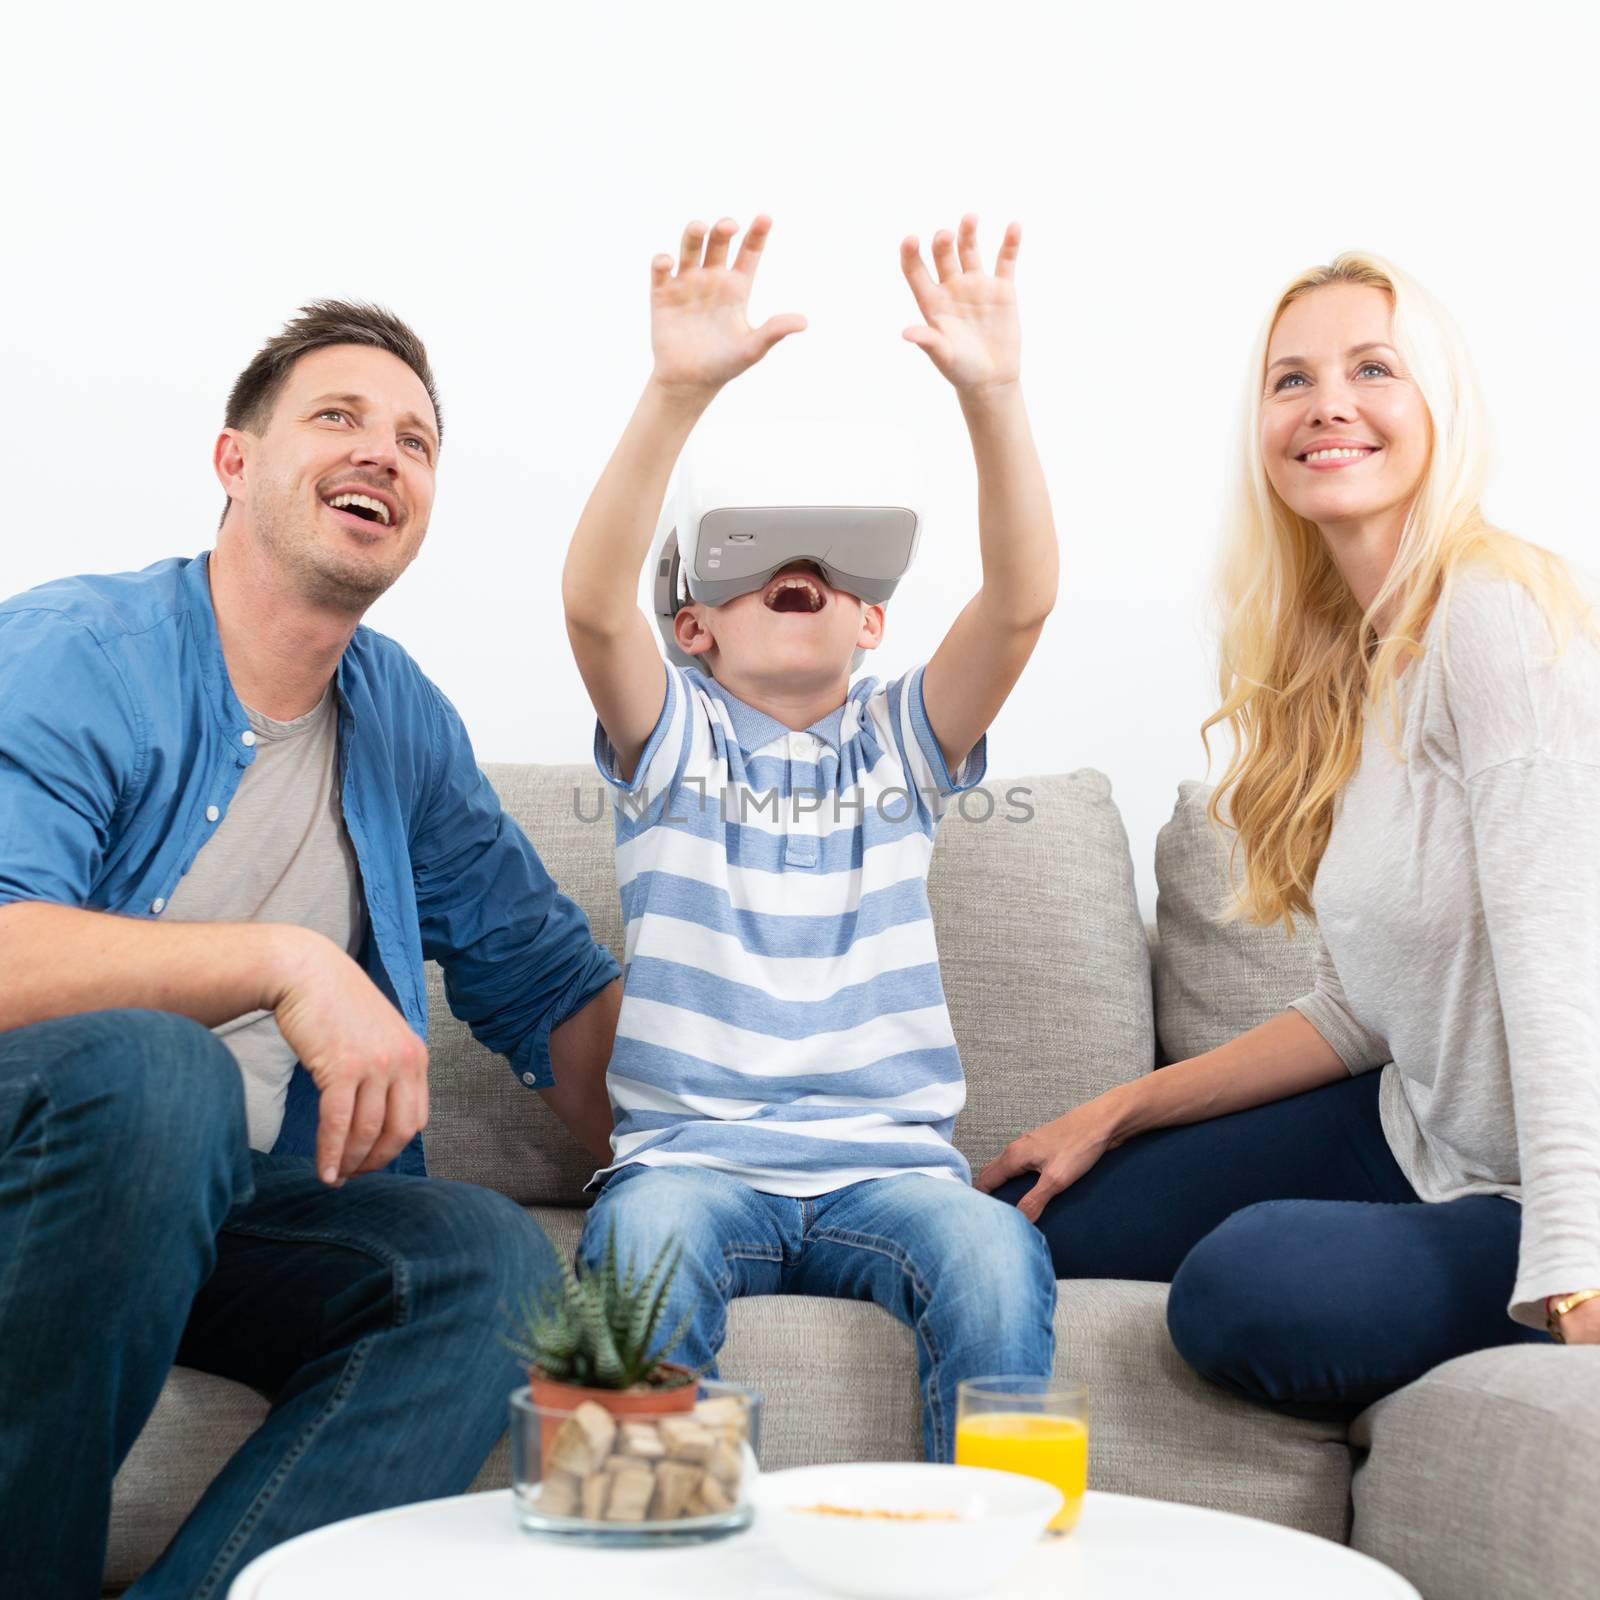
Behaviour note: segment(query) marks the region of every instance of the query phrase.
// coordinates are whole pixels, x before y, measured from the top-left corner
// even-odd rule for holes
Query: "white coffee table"
[[[692,1600],[795,1600],[823,1594],[792,1573],[763,1536],[759,1525],[717,1543],[659,1550],[593,1548],[528,1534],[516,1523],[509,1490],[421,1503],[333,1524],[285,1543],[250,1563],[229,1589],[229,1600],[349,1600],[352,1595],[382,1594],[386,1600],[432,1600],[457,1593],[482,1600],[592,1595]],[[1067,1539],[1042,1543],[1010,1578],[991,1592],[995,1599],[1139,1600],[1143,1597],[1231,1600],[1421,1600],[1415,1588],[1380,1563],[1327,1540],[1268,1523],[1193,1507],[1090,1491],[1078,1529]]]

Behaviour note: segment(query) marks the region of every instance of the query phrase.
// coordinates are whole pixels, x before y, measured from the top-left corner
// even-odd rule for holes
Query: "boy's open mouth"
[[[810,614],[822,610],[826,600],[818,586],[805,571],[791,570],[781,574],[768,588],[764,596],[764,605],[775,612]]]

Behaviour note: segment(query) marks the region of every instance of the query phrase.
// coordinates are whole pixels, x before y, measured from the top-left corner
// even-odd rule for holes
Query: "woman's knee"
[[[1259,1375],[1291,1332],[1283,1325],[1287,1305],[1279,1256],[1292,1243],[1294,1230],[1289,1218],[1295,1202],[1265,1202],[1242,1209],[1203,1237],[1187,1254],[1174,1277],[1168,1297],[1167,1316],[1169,1332],[1180,1355],[1200,1374],[1237,1390],[1254,1391]]]

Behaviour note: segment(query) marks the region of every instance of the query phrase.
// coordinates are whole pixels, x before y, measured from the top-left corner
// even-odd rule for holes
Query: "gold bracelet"
[[[1557,1299],[1547,1306],[1547,1329],[1558,1341],[1565,1342],[1560,1325],[1561,1319],[1578,1306],[1590,1300],[1600,1298],[1600,1288],[1591,1288],[1577,1291]]]

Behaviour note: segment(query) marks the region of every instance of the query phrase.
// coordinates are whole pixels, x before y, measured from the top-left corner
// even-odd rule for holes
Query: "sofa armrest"
[[[1447,1363],[1362,1413],[1351,1430],[1351,1443],[1368,1452],[1354,1476],[1352,1545],[1399,1571],[1432,1600],[1589,1600],[1600,1580],[1600,1349],[1520,1345],[1480,1352]]]

